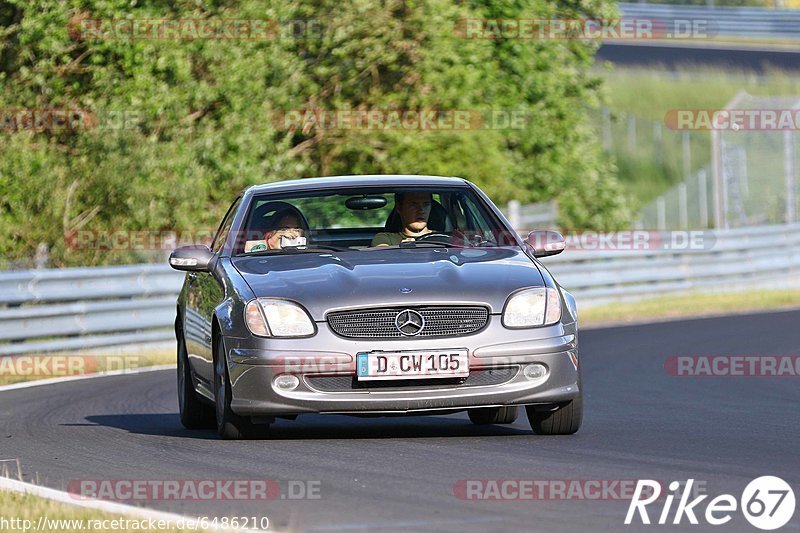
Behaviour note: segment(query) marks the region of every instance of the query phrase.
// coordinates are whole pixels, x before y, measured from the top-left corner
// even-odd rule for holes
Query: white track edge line
[[[0,386],[0,392],[46,385],[73,381],[77,381],[102,377],[136,374],[177,368],[171,364],[165,365],[160,365],[144,367],[133,369],[126,369],[98,372],[72,376],[67,376],[27,381]]]
[[[0,476],[0,489],[25,494],[29,494],[69,505],[92,509],[111,514],[119,514],[166,521],[174,528],[176,523],[182,520],[185,524],[188,520],[198,521],[196,517],[189,516],[119,503],[88,498],[78,498],[66,492]],[[213,527],[202,528],[198,527],[197,531],[259,531],[261,530],[250,530]]]

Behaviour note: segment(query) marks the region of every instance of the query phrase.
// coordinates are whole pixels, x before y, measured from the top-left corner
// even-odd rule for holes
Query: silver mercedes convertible
[[[535,231],[521,239],[490,199],[469,180],[451,177],[383,175],[331,177],[285,181],[250,187],[234,200],[209,247],[196,245],[175,249],[168,260],[173,268],[187,272],[177,303],[176,323],[178,392],[181,423],[191,429],[214,427],[224,439],[265,437],[276,418],[293,419],[308,412],[373,416],[450,414],[464,410],[475,424],[511,424],[522,405],[536,434],[573,434],[582,421],[582,395],[575,298],[562,288],[537,258],[562,252],[566,241],[555,231]]]

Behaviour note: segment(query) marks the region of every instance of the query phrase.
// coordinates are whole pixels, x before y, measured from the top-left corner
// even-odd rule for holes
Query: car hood
[[[232,263],[258,297],[273,297],[289,299],[302,304],[316,321],[322,321],[329,310],[360,307],[435,304],[488,304],[491,313],[500,313],[509,294],[519,288],[544,285],[543,278],[534,262],[520,250],[511,248],[475,249],[414,248],[361,251],[269,255],[232,258]]]

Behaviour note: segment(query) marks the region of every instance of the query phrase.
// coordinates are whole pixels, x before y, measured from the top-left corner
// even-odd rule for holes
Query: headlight
[[[520,291],[512,295],[506,303],[502,318],[503,326],[510,328],[523,328],[550,325],[559,321],[561,317],[561,303],[557,289],[539,287]]]
[[[257,299],[248,303],[245,310],[245,315],[247,327],[254,335],[268,337],[304,337],[313,335],[315,331],[314,325],[306,311],[298,304],[284,300],[268,299]]]

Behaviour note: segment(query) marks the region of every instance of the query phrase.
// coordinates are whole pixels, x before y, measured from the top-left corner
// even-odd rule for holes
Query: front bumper
[[[497,336],[485,337],[489,344],[479,343],[481,335],[452,339],[432,339],[410,345],[404,341],[381,342],[380,348],[367,341],[346,341],[340,338],[323,339],[331,333],[322,331],[312,339],[285,340],[275,343],[284,345],[252,347],[252,339],[225,338],[232,389],[231,409],[238,414],[248,416],[268,416],[310,413],[390,414],[397,413],[421,413],[444,410],[508,405],[561,403],[572,400],[580,394],[580,381],[578,349],[575,330],[558,325],[535,330],[539,338],[525,338],[525,331],[509,333],[507,342],[491,343]],[[469,350],[470,373],[493,369],[503,376],[501,383],[483,384],[479,379],[460,384],[430,380],[411,386],[404,386],[397,382],[378,385],[358,383],[355,388],[347,386],[324,390],[319,387],[320,377],[341,378],[332,382],[347,384],[356,373],[355,356],[358,351],[465,348]],[[273,387],[273,378],[288,373],[296,375],[300,380],[298,387],[288,392]],[[525,377],[521,369],[528,363],[542,363],[550,370],[545,377],[533,380]],[[336,351],[313,349],[320,346],[341,348]],[[301,345],[312,349],[299,350]]]

